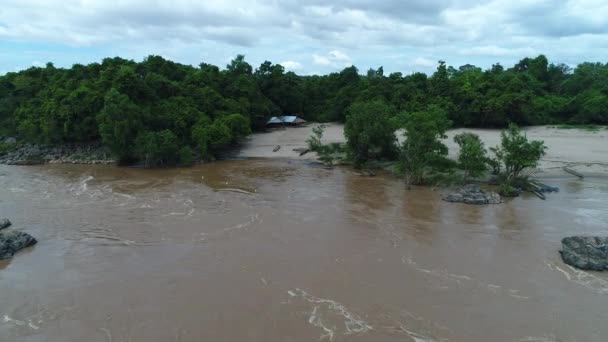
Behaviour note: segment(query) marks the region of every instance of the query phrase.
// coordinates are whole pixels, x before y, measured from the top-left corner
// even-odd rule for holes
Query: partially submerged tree
[[[135,142],[137,157],[144,162],[146,167],[154,167],[159,166],[174,165],[177,163],[180,156],[178,153],[179,149],[178,140],[174,133],[169,130],[164,130],[159,132],[144,132],[139,134]]]
[[[400,148],[400,157],[399,159],[400,167],[404,173],[406,182],[409,185],[422,183],[425,175],[425,170],[433,165],[439,164],[444,160],[448,153],[447,147],[442,143],[441,139],[445,138],[445,132],[450,126],[450,122],[447,118],[446,112],[439,107],[433,105],[428,107],[426,111],[421,111],[409,113],[403,113],[396,117],[393,122],[396,126],[404,129],[404,140]]]
[[[465,184],[469,178],[473,177],[473,178],[481,176],[487,168],[487,152],[482,141],[477,134],[466,132],[456,135],[453,140],[459,145],[460,149],[458,160],[459,165],[464,171],[463,179]]]
[[[546,153],[546,147],[543,141],[528,141],[526,136],[516,125],[511,124],[508,129],[501,132],[501,145],[490,149],[495,153],[497,160],[504,166],[504,170],[503,174],[505,178],[505,182],[510,184],[515,180],[521,176],[521,172],[527,168],[533,168],[537,166],[539,161]]]
[[[384,102],[379,100],[368,102],[358,102],[349,107],[347,111],[344,133],[347,141],[347,145],[349,156],[356,167],[360,167],[371,159],[378,159],[395,157],[396,151],[396,140],[393,127],[390,123],[390,118],[395,114],[395,109]]]
[[[323,163],[328,165],[332,165],[336,159],[339,159],[343,157],[345,153],[343,146],[339,143],[322,144],[322,140],[321,142],[326,126],[324,125],[319,125],[312,128],[313,134],[306,141],[308,145],[309,150],[317,153],[318,157]]]

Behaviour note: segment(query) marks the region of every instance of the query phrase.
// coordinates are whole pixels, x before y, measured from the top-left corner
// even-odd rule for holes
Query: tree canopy
[[[367,130],[400,112],[414,113],[423,112],[433,106],[443,111],[454,126],[503,128],[512,123],[519,125],[570,123],[577,124],[608,124],[608,64],[585,62],[571,69],[568,65],[550,63],[544,55],[523,59],[509,69],[497,63],[487,70],[468,64],[456,68],[440,60],[434,74],[413,73],[408,75],[397,73],[385,74],[383,67],[371,68],[363,76],[355,66],[328,75],[299,76],[267,60],[256,69],[240,54],[223,69],[206,63],[195,66],[179,64],[157,56],[150,56],[139,62],[118,58],[107,58],[98,63],[59,68],[49,63],[44,67],[34,67],[0,76],[0,136],[14,136],[25,142],[57,144],[62,143],[102,141],[122,160],[143,160],[147,154],[142,152],[135,140],[148,141],[145,146],[152,146],[151,141],[175,141],[180,148],[188,146],[198,156],[210,157],[254,130],[263,129],[268,118],[274,115],[295,114],[307,120],[324,122],[353,120],[347,131]],[[371,142],[366,151],[361,144],[360,158],[378,148],[389,150],[383,143]],[[173,134],[176,139],[161,139],[166,129]],[[362,127],[360,122],[368,122],[371,127]]]

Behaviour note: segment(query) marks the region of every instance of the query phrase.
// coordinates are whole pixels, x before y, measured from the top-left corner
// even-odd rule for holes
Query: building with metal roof
[[[267,124],[268,126],[285,125],[296,125],[305,123],[306,121],[296,116],[280,116],[276,117],[273,117],[268,120]]]

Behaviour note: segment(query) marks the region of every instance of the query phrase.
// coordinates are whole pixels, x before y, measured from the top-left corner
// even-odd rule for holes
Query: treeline
[[[608,124],[608,64],[584,63],[572,69],[565,65],[550,64],[544,55],[533,58],[525,58],[509,69],[497,64],[486,70],[470,65],[454,68],[440,61],[436,71],[430,76],[423,73],[385,75],[381,67],[362,76],[354,66],[325,76],[301,76],[286,71],[281,65],[265,62],[255,69],[239,55],[223,69],[204,63],[196,67],[175,63],[158,56],[150,56],[140,63],[119,58],[106,58],[100,63],[74,66],[68,69],[56,68],[50,63],[43,68],[35,67],[0,77],[0,136],[17,136],[21,141],[51,144],[102,140],[121,161],[143,161],[149,165],[187,163],[194,158],[211,158],[218,152],[254,130],[262,129],[270,116],[286,113],[297,114],[310,121],[345,121],[351,105],[379,101],[392,113],[427,111],[428,107],[441,108],[454,126],[483,127],[505,127],[510,123],[522,125],[565,123],[582,124]]]

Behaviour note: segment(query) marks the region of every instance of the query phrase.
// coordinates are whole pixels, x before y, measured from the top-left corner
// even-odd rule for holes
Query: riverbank
[[[564,175],[563,167],[568,167],[585,175],[594,176],[608,176],[608,130],[563,129],[549,126],[532,126],[523,129],[530,140],[543,140],[548,148],[547,154],[541,161],[538,167],[538,172],[544,176],[553,176]],[[306,141],[312,134],[312,128],[318,124],[312,124],[304,127],[276,129],[267,133],[256,133],[247,138],[236,155],[240,158],[276,158],[317,159],[316,153],[308,153],[300,158],[299,151],[307,147]],[[448,131],[447,137],[444,141],[449,149],[449,157],[453,159],[457,158],[459,150],[457,145],[453,140],[454,136],[465,131],[472,132],[480,136],[487,148],[499,145],[501,129],[478,129],[460,128]],[[323,140],[325,143],[338,142],[345,142],[343,125],[335,123],[326,124]],[[274,153],[273,149],[278,145],[282,147]]]
[[[114,164],[116,161],[111,155],[107,148],[98,143],[92,143],[90,144],[80,144],[46,145],[29,144],[17,145],[13,149],[0,157],[0,164],[13,165],[33,165],[49,163],[50,164]]]
[[[563,166],[588,176],[608,176],[608,130],[566,129],[548,126],[524,127],[525,134],[532,140],[543,140],[548,148],[547,154],[541,161],[538,167],[539,174],[548,177],[564,175]],[[108,150],[99,143],[91,144],[68,144],[59,146],[24,144],[0,157],[0,164],[16,165],[53,164],[112,164],[117,163]],[[300,152],[308,147],[306,141],[312,134],[312,128],[318,125],[314,123],[303,127],[273,129],[267,132],[255,133],[244,139],[241,146],[228,154],[229,158],[245,159],[250,158],[277,158],[314,160],[318,157],[313,151],[300,157]],[[488,148],[500,144],[500,129],[478,129],[461,128],[448,131],[445,143],[449,149],[449,158],[457,159],[459,149],[452,137],[466,131],[477,134]],[[344,125],[337,123],[327,123],[323,137],[323,143],[342,143],[346,141],[344,137]],[[276,146],[281,147],[275,151]]]

